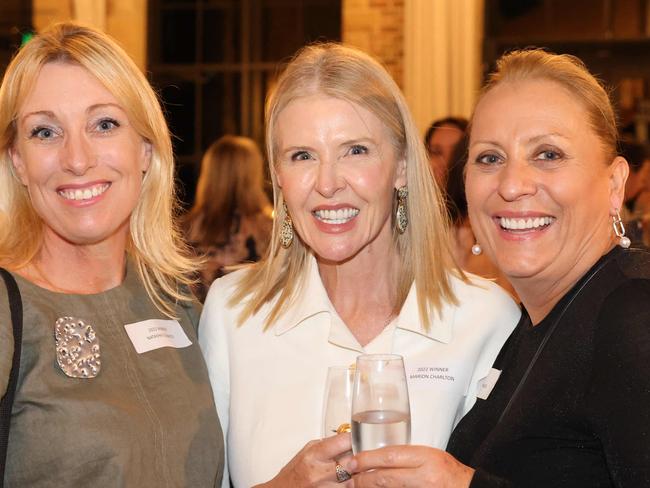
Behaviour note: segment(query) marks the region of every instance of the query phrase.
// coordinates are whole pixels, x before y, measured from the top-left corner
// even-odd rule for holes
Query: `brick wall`
[[[404,0],[343,0],[342,5],[342,37],[344,42],[359,48],[372,55],[384,64],[399,86],[403,87],[403,70],[404,34],[403,30],[404,16]]]

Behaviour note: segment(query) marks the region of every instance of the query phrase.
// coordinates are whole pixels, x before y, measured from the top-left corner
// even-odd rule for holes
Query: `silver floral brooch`
[[[74,378],[95,378],[99,373],[101,368],[100,349],[99,341],[93,328],[90,324],[86,324],[83,320],[73,317],[60,317],[55,324],[55,335],[57,363],[62,371],[68,376]]]

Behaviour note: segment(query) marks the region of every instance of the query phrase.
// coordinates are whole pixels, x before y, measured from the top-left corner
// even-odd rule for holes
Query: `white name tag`
[[[406,368],[407,380],[409,389],[418,389],[422,388],[427,389],[436,386],[454,386],[457,381],[455,368],[439,364],[407,363]]]
[[[501,374],[501,370],[491,368],[490,371],[486,377],[478,381],[478,386],[477,397],[484,400],[487,399],[493,389]]]
[[[125,329],[137,352],[141,354],[156,349],[164,347],[183,348],[191,345],[191,342],[183,330],[180,324],[175,320],[150,319],[145,321],[124,325]]]

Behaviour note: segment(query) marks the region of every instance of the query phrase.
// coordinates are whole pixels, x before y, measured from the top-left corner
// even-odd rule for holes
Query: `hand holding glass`
[[[410,409],[406,376],[402,357],[397,355],[379,354],[371,355],[362,355],[357,358],[352,401],[352,434],[353,450],[355,454],[362,451],[375,449],[390,445],[410,444]]]

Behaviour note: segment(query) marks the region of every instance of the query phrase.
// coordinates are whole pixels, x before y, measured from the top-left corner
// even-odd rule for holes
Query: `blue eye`
[[[537,158],[541,160],[547,160],[551,161],[556,160],[561,158],[561,154],[554,150],[544,150],[538,154]]]
[[[498,163],[502,160],[501,159],[498,155],[491,153],[488,153],[480,155],[476,158],[476,162],[480,164],[489,165],[493,165]]]
[[[30,136],[32,138],[36,138],[44,140],[50,139],[56,136],[55,132],[52,128],[46,127],[36,127],[31,131]]]
[[[104,118],[99,121],[97,125],[97,129],[101,132],[108,132],[115,128],[120,126],[120,124],[115,120],[111,118]]]
[[[349,154],[355,155],[366,154],[368,153],[368,148],[365,146],[357,144],[354,145],[349,148]]]
[[[294,161],[303,161],[311,159],[311,155],[306,151],[297,151],[291,155],[291,160]]]

